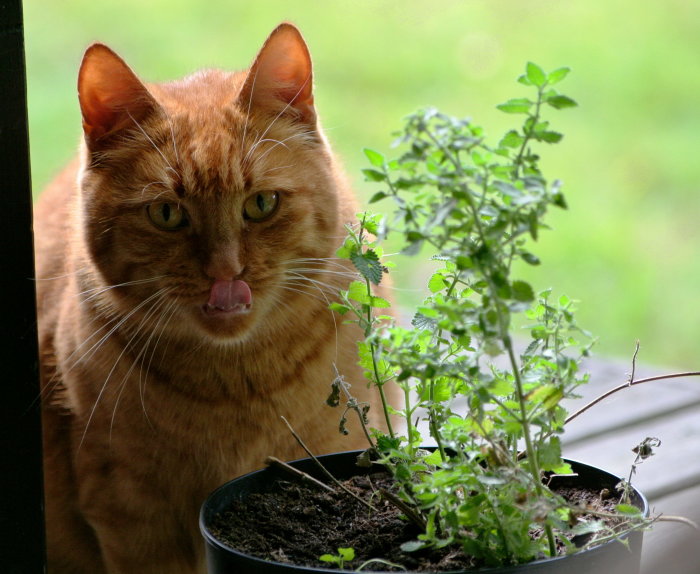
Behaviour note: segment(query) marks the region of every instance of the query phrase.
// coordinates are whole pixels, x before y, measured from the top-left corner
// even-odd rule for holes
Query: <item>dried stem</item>
[[[700,371],[691,371],[654,376],[636,380],[630,380],[600,395],[584,406],[572,414],[565,420],[565,425],[603,400],[616,393],[629,387],[645,383],[656,381],[687,377],[700,376]]]
[[[315,463],[329,479],[333,482],[346,493],[371,510],[376,512],[376,509],[369,503],[351,491],[344,485],[329,471],[322,464],[306,445],[290,424],[285,417],[281,417],[282,419],[288,427],[292,435],[298,443]]]
[[[337,493],[334,489],[325,483],[318,480],[312,476],[286,463],[275,457],[269,456],[266,460],[266,464],[269,466],[273,466],[280,469],[305,482],[307,482],[333,493]]]

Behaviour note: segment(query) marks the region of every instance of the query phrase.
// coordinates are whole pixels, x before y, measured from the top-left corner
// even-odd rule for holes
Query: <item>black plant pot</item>
[[[268,561],[241,553],[218,540],[212,533],[209,526],[215,516],[226,509],[233,500],[240,500],[252,493],[264,493],[274,490],[279,480],[288,480],[290,476],[274,468],[266,468],[237,478],[225,484],[212,493],[203,504],[200,514],[200,529],[205,540],[208,574],[249,574],[338,573],[338,569],[311,567]],[[537,561],[522,565],[445,573],[450,574],[470,573],[491,574],[638,574],[639,570],[643,535],[643,531],[634,531],[627,536],[628,546],[614,540],[591,549],[565,556]],[[568,461],[578,476],[576,484],[599,489],[607,488],[613,491],[620,478],[599,469],[573,461]],[[367,472],[355,465],[359,451],[332,454],[319,457],[327,469],[341,480]],[[324,480],[312,459],[302,459],[289,464],[319,479]],[[648,503],[643,495],[635,490],[635,504],[643,510],[645,517],[649,512]]]

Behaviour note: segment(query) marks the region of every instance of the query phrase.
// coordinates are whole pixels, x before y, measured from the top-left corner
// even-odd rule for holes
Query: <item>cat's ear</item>
[[[309,124],[315,124],[316,118],[313,95],[311,58],[306,44],[299,30],[291,24],[283,23],[272,32],[258,54],[249,72],[239,97],[239,105],[244,109],[254,106],[278,109],[282,103],[285,109],[296,113],[301,120]]]
[[[147,115],[157,109],[158,105],[147,89],[121,58],[104,44],[93,44],[87,50],[83,58],[78,79],[78,92],[85,136],[88,147],[93,151],[109,137],[127,128],[132,128]]]

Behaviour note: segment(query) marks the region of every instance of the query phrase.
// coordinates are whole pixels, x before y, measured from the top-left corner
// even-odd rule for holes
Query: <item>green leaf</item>
[[[578,106],[577,102],[567,96],[559,94],[549,96],[545,102],[556,109],[560,109],[576,107]]]
[[[571,70],[567,67],[563,67],[555,70],[549,73],[547,77],[547,84],[552,85],[557,83],[565,79]]]
[[[539,258],[533,254],[529,252],[522,252],[520,255],[523,261],[524,261],[530,265],[535,266],[540,265],[541,262]]]
[[[536,139],[543,142],[548,143],[559,143],[563,138],[563,134],[558,132],[550,131],[542,131],[544,132],[539,132],[535,134]]]
[[[379,191],[372,196],[369,201],[370,204],[375,203],[387,197],[389,195],[385,192],[381,191]]]
[[[364,148],[363,151],[365,155],[373,166],[378,167],[383,167],[385,162],[384,156],[380,153],[374,150],[368,148]]]
[[[633,505],[629,504],[618,504],[615,508],[617,512],[622,514],[635,516],[641,513],[640,509]]]
[[[547,81],[547,77],[543,70],[537,65],[532,62],[528,62],[526,66],[526,75],[529,81],[534,85],[538,87],[542,87]]]
[[[361,220],[362,227],[370,233],[376,236],[379,232],[379,227],[382,220],[382,214],[373,214],[365,213],[360,216]]]
[[[334,302],[329,305],[329,308],[333,311],[337,312],[341,315],[345,315],[346,313],[350,311],[350,307],[346,305]]]
[[[514,98],[516,99],[511,99],[504,103],[496,106],[496,108],[506,113],[515,114],[525,114],[529,113],[530,109],[534,103],[530,100],[526,98]]]
[[[411,541],[401,544],[400,548],[405,552],[414,552],[419,550],[425,547],[427,543],[417,540]]]
[[[391,303],[387,300],[383,298],[376,296],[370,296],[370,303],[373,308],[380,309],[385,309],[391,307]]]
[[[524,137],[519,134],[516,130],[508,131],[501,141],[499,145],[508,148],[516,148],[522,145],[523,140],[524,142]]]
[[[355,552],[353,548],[338,548],[338,552],[340,557],[345,561],[352,561],[355,557]]]
[[[442,456],[439,450],[437,449],[427,456],[422,459],[425,463],[430,465],[437,466],[442,463]]]
[[[351,254],[350,258],[356,268],[364,278],[377,285],[381,282],[382,276],[384,271],[381,263],[375,251],[369,248],[366,252],[356,252]]]
[[[363,175],[364,174],[367,181],[377,182],[386,181],[386,174],[377,170],[368,168],[362,170]]]
[[[370,300],[370,296],[367,292],[367,287],[365,283],[358,281],[353,281],[349,286],[347,293],[347,298],[352,301],[362,304],[369,304]]]
[[[457,255],[455,262],[458,270],[463,270],[473,268],[474,264],[471,258],[467,256],[463,255]]]
[[[531,286],[527,283],[523,281],[517,280],[513,282],[511,287],[512,291],[512,295],[515,300],[523,302],[529,302],[535,300],[535,295],[533,290]]]
[[[448,285],[445,276],[440,272],[435,272],[431,277],[428,283],[428,288],[432,293],[436,293],[445,289]]]

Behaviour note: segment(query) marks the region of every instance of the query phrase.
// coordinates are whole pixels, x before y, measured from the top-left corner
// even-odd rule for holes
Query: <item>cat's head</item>
[[[105,286],[124,285],[104,292],[110,304],[131,317],[167,329],[208,334],[218,340],[235,340],[263,325],[272,325],[271,316],[293,314],[295,305],[309,305],[318,286],[306,278],[323,265],[320,259],[332,257],[341,233],[339,211],[347,201],[347,192],[317,122],[313,99],[311,61],[305,42],[295,26],[283,23],[271,34],[249,70],[241,72],[201,71],[178,82],[144,85],[118,55],[102,44],[91,45],[83,58],[78,84],[84,131],[83,162],[80,177],[80,208],[88,257]]]

